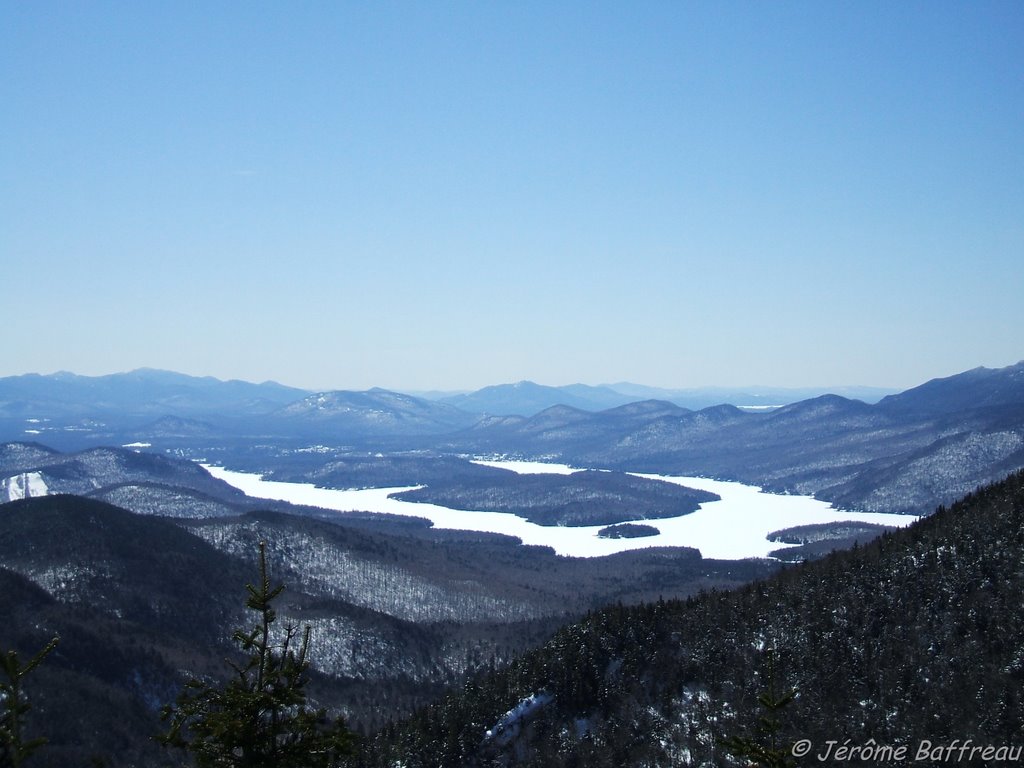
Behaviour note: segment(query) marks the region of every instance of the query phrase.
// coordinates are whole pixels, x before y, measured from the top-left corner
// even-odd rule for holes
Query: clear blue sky
[[[95,375],[147,366],[221,378],[270,379],[311,388],[467,389],[528,378],[550,384],[632,381],[659,386],[860,384],[903,387],[979,365],[1002,366],[1024,359],[1024,2],[845,2],[402,2],[0,2],[0,253],[5,281],[0,375],[61,370]]]

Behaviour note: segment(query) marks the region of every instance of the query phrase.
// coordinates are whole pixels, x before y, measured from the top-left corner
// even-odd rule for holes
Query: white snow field
[[[722,559],[760,558],[785,545],[766,540],[767,532],[799,525],[849,520],[903,527],[915,521],[917,517],[879,513],[861,513],[837,510],[827,503],[807,496],[768,494],[753,486],[704,478],[639,475],[716,493],[722,500],[703,504],[698,511],[676,518],[631,521],[658,528],[660,535],[629,539],[602,539],[596,535],[603,526],[573,527],[540,526],[508,513],[452,510],[441,506],[390,499],[389,495],[409,488],[386,488],[351,490],[322,489],[310,484],[267,481],[257,474],[238,472],[203,464],[210,473],[252,497],[279,500],[341,511],[365,511],[426,518],[439,528],[500,533],[520,538],[524,544],[550,546],[560,555],[576,557],[597,557],[640,548],[675,546],[695,547],[707,558]],[[523,473],[579,471],[564,465],[514,461],[482,461],[478,462]]]
[[[0,502],[4,502],[48,495],[49,490],[40,472],[30,472],[18,474],[0,481]]]

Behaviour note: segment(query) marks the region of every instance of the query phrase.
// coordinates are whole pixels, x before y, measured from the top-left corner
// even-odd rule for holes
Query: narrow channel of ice
[[[582,470],[567,465],[541,462],[537,461],[511,460],[497,460],[475,459],[472,463],[510,470],[520,474],[569,474]]]

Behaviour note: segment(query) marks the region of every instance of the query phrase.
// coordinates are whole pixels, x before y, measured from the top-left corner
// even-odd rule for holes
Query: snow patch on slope
[[[545,706],[554,700],[554,696],[543,691],[526,697],[499,719],[496,724],[485,732],[485,740],[491,740],[500,745],[508,744],[518,736],[524,724],[530,720]]]
[[[18,474],[3,480],[0,489],[0,501],[5,502],[28,498],[48,495],[49,490],[40,472],[28,472]]]

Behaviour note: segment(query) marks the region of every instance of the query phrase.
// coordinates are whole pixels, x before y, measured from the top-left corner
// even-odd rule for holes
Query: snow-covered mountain
[[[390,436],[449,433],[470,426],[478,420],[476,416],[452,406],[378,388],[363,392],[335,391],[312,394],[275,411],[271,416],[281,429],[305,432],[311,431],[341,435],[385,435]]]
[[[21,443],[0,444],[0,502],[57,494],[71,494],[111,500],[139,512],[150,511],[169,516],[208,516],[216,514],[234,514],[249,502],[242,493],[212,476],[195,462],[123,448],[97,448],[71,453],[62,453],[37,445]]]

